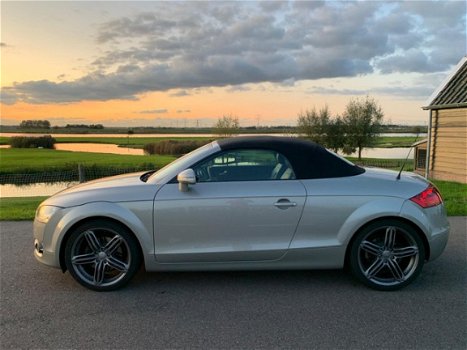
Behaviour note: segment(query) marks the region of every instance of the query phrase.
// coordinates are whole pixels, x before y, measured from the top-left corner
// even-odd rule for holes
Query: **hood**
[[[41,204],[65,207],[76,206],[92,202],[98,202],[102,201],[107,202],[149,201],[152,201],[157,191],[160,186],[143,182],[140,178],[146,172],[133,173],[104,178],[80,184],[66,189],[54,195]]]

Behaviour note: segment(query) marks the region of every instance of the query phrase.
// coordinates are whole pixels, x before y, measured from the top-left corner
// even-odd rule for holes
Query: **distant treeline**
[[[104,127],[102,124],[92,124],[88,125],[84,124],[68,124],[63,128],[70,129],[96,129],[100,130],[105,128]],[[61,128],[59,127],[53,127],[56,128]]]
[[[51,125],[49,121],[47,120],[24,120],[19,124],[19,128],[26,129],[50,129]]]
[[[66,126],[56,126],[45,128],[46,124],[42,124],[42,128],[38,126],[34,127],[23,127],[20,125],[0,125],[0,132],[17,132],[40,133],[52,130],[57,133],[79,133],[118,134],[126,135],[131,134],[212,134],[214,130],[210,127],[203,128],[189,127],[178,128],[174,127],[134,127],[130,128],[118,127],[106,127],[101,124],[93,124],[89,125],[83,124],[69,124]],[[253,133],[257,134],[266,133],[292,134],[297,132],[297,126],[286,126],[281,125],[277,126],[255,126],[239,127],[238,133]],[[411,126],[391,124],[381,126],[381,133],[416,133],[420,132],[427,133],[427,126]],[[29,122],[27,125],[31,125]]]

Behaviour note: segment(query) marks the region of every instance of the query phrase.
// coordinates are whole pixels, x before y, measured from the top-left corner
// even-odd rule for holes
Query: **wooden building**
[[[427,152],[427,139],[423,139],[423,140],[417,142],[412,145],[414,149],[414,172],[419,174],[421,175],[425,175],[426,168]]]
[[[429,99],[427,104],[423,109],[429,111],[429,126],[427,143],[426,147],[427,151],[427,155],[425,165],[425,176],[429,178],[467,183],[467,55],[458,64],[454,70],[433,94]]]

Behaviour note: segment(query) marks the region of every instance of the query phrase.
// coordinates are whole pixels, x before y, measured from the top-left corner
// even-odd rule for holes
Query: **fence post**
[[[85,174],[84,167],[80,164],[78,164],[78,170],[79,182],[82,183],[86,181],[85,178]]]

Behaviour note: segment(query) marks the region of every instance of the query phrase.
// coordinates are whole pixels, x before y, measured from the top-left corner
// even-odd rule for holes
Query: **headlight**
[[[59,207],[45,205],[40,207],[39,207],[37,211],[36,212],[36,218],[39,222],[46,223],[47,223],[54,214],[61,208]]]

